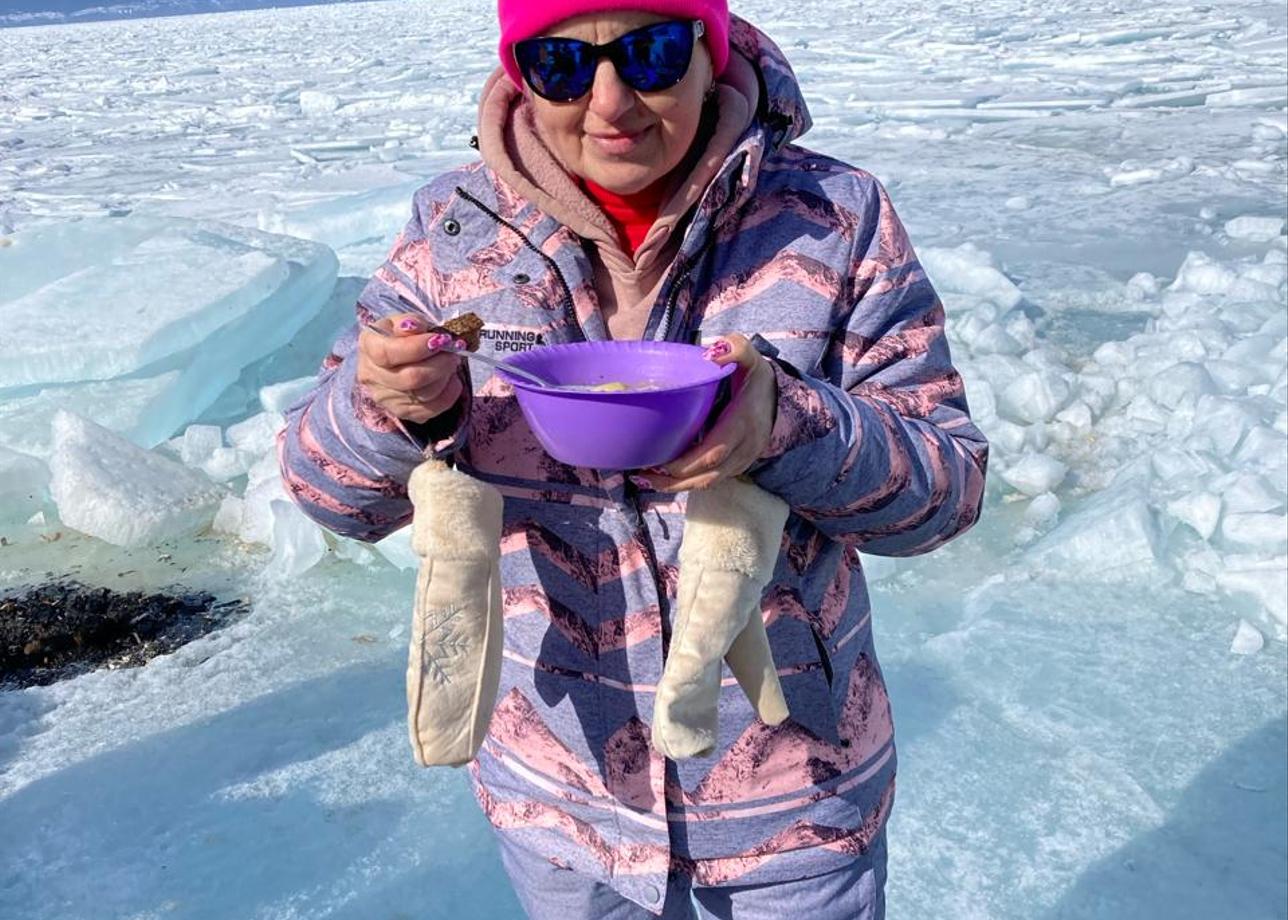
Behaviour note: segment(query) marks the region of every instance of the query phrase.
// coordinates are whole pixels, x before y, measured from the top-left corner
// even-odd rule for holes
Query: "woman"
[[[505,665],[490,734],[471,769],[478,799],[498,834],[502,857],[526,911],[539,918],[694,916],[777,917],[801,911],[817,919],[884,916],[885,826],[893,798],[895,762],[889,707],[873,644],[859,552],[901,556],[928,551],[972,525],[980,508],[988,447],[972,422],[943,334],[944,313],[881,186],[868,173],[793,145],[810,122],[793,74],[774,44],[716,0],[500,0],[501,65],[483,89],[479,118],[480,161],[439,177],[415,195],[411,220],[356,305],[359,323],[380,325],[392,338],[354,329],[337,344],[313,393],[292,409],[282,443],[283,477],[304,510],[337,533],[375,541],[409,521],[406,477],[426,457],[444,457],[504,495]],[[545,343],[639,337],[704,343],[713,361],[738,364],[736,392],[703,442],[663,470],[620,472],[567,467],[543,453],[506,387],[491,375],[476,385],[446,336],[425,334],[428,325],[470,310],[487,321],[482,348],[501,354]],[[670,762],[649,745],[649,723],[669,630],[686,493],[743,474],[791,507],[775,575],[761,605],[792,718],[774,728],[759,722],[730,680],[720,698],[720,740],[711,758]]]

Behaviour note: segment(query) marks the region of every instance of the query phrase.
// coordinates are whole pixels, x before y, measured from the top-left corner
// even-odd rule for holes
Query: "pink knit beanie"
[[[524,85],[512,51],[514,43],[539,35],[548,28],[569,18],[588,13],[618,10],[652,13],[677,19],[703,20],[706,41],[716,77],[724,70],[729,54],[729,17],[727,0],[497,0],[501,35],[499,49],[500,59],[510,78],[518,86]]]

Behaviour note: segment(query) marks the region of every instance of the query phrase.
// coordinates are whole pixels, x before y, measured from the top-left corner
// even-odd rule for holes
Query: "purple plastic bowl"
[[[498,370],[500,377],[514,387],[521,411],[546,451],[562,463],[600,469],[637,469],[663,464],[678,457],[692,443],[710,414],[721,380],[734,372],[734,364],[719,366],[702,357],[702,347],[670,342],[636,341],[596,341],[538,347],[509,358],[509,362],[557,384],[590,386],[613,382],[657,387],[653,389],[612,392],[557,392],[543,389]]]

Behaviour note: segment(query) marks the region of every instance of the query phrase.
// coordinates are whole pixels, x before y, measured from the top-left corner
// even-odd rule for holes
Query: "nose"
[[[598,62],[591,90],[588,108],[599,119],[609,124],[615,124],[634,106],[636,99],[634,90],[622,81],[611,61],[604,57]]]

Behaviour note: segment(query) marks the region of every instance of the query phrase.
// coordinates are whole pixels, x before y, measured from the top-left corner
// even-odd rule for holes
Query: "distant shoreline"
[[[336,5],[384,1],[380,0],[134,0],[127,2],[92,3],[79,0],[34,0],[24,9],[0,12],[0,29],[64,25],[80,23],[159,18],[325,5]]]

